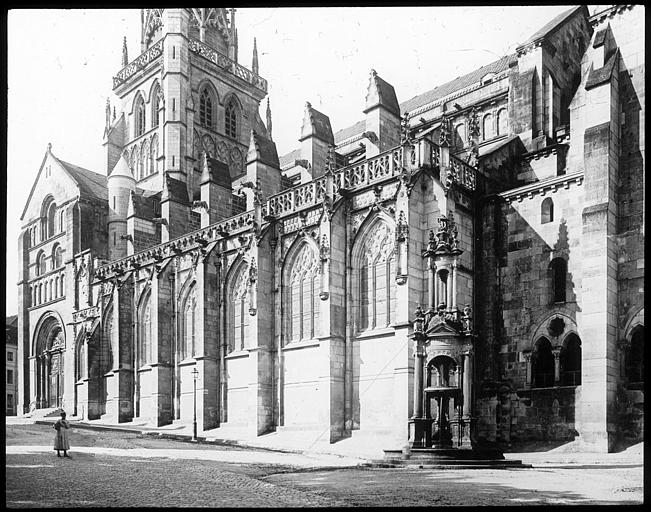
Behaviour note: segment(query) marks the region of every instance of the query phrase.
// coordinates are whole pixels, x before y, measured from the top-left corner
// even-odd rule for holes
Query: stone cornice
[[[549,191],[554,192],[561,187],[567,189],[573,182],[577,185],[582,185],[584,178],[584,172],[579,172],[575,173],[558,176],[541,181],[526,185],[498,194],[503,199],[510,203],[516,200],[520,202],[525,198],[532,198],[536,194],[544,195]]]
[[[589,22],[592,27],[595,28],[602,23],[608,19],[611,18],[627,9],[631,10],[636,4],[623,4],[621,5],[614,5],[601,11],[596,13],[589,18]]]

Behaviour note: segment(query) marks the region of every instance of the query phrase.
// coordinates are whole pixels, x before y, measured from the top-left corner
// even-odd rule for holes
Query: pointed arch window
[[[559,257],[552,260],[550,264],[553,301],[557,303],[566,301],[567,262],[564,259]]]
[[[315,250],[311,247],[304,243],[302,247],[298,250],[287,269],[286,279],[288,290],[285,309],[287,313],[285,336],[287,342],[314,339],[319,333],[319,306],[318,302],[319,288],[319,265]]]
[[[636,388],[643,389],[644,381],[644,326],[638,325],[632,332],[631,341],[626,349],[624,358],[626,383],[629,389],[634,389]]]
[[[541,223],[543,224],[551,222],[554,220],[554,206],[553,201],[549,196],[542,201],[541,208]]]
[[[159,113],[160,105],[160,86],[156,86],[152,93],[151,105],[151,109],[152,127],[153,128],[158,126],[160,121],[160,111]]]
[[[151,295],[150,292],[141,305],[139,313],[139,325],[138,348],[138,361],[139,367],[152,362],[152,357],[153,349],[152,345],[153,341],[153,336],[151,312]]]
[[[547,338],[543,337],[536,342],[535,349],[532,355],[532,375],[534,387],[550,387],[554,385],[554,356],[552,352],[551,344]]]
[[[145,131],[145,106],[144,99],[140,95],[136,101],[135,110],[135,137],[142,135]]]
[[[364,330],[387,327],[395,321],[395,291],[396,283],[392,278],[395,274],[395,258],[392,232],[386,223],[382,222],[373,229],[364,242],[360,259],[357,263],[359,267],[359,330]]]
[[[198,332],[197,325],[197,311],[196,290],[196,286],[193,284],[187,295],[183,305],[182,314],[183,314],[182,337],[181,351],[180,358],[183,359],[196,356],[196,337]]]
[[[225,134],[229,137],[233,138],[237,138],[238,126],[238,107],[236,102],[232,97],[228,103],[225,110]]]
[[[200,94],[199,109],[200,124],[206,127],[211,128],[213,124],[213,103],[212,98],[207,88],[204,88]]]
[[[245,347],[245,342],[247,338],[249,325],[249,310],[247,270],[247,266],[243,263],[236,274],[230,287],[232,300],[230,305],[228,318],[229,322],[228,345],[229,352],[237,350],[243,350]]]
[[[577,334],[571,333],[564,341],[563,347],[560,353],[560,374],[561,384],[567,386],[577,386],[581,384],[581,342]]]

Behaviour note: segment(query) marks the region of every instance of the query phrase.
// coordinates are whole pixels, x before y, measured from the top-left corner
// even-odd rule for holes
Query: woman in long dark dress
[[[66,413],[63,411],[61,411],[61,419],[57,420],[53,427],[56,431],[56,434],[54,444],[54,448],[57,452],[57,456],[61,457],[60,451],[64,451],[64,457],[72,458],[66,453],[70,448],[69,444],[68,431],[70,427],[70,423],[66,419]]]

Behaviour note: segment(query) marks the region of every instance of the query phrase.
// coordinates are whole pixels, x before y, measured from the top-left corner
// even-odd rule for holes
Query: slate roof
[[[600,68],[591,70],[585,85],[585,89],[589,90],[610,80],[615,66],[618,61],[619,49],[610,56],[605,64]]]
[[[279,160],[275,143],[262,134],[253,132],[252,136],[258,158],[261,162],[274,167],[279,167]]]
[[[168,197],[172,200],[184,204],[189,204],[189,200],[187,188],[186,184],[182,181],[167,175],[165,179],[169,196]]]
[[[209,171],[212,181],[216,184],[221,186],[225,188],[232,189],[232,184],[228,164],[217,159],[207,157]]]
[[[132,193],[131,197],[133,204],[133,210],[135,217],[150,220],[158,216],[156,204],[160,202],[160,192],[152,195],[145,195],[140,188],[138,193]]]
[[[533,42],[548,36],[552,33],[567,19],[580,10],[585,9],[586,11],[586,17],[588,14],[586,5],[580,5],[572,8],[558,15],[533,34],[530,38],[528,38],[525,42],[518,46],[518,48],[524,47]]]
[[[78,184],[81,194],[85,196],[108,201],[107,181],[107,177],[61,160],[57,159],[64,168]]]

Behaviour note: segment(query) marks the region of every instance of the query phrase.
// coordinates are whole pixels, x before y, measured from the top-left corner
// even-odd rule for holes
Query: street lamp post
[[[192,372],[194,383],[193,402],[194,406],[193,409],[193,434],[192,441],[197,442],[197,424],[196,409],[197,411],[196,402],[196,386],[197,380],[199,373],[195,367]]]

